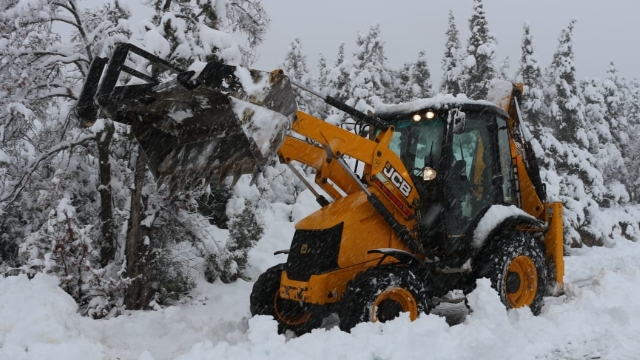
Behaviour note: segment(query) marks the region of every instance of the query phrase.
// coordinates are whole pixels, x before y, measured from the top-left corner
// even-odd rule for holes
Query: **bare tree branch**
[[[86,33],[82,24],[82,20],[80,19],[80,15],[76,7],[75,1],[71,0],[68,0],[67,4],[59,2],[55,2],[51,4],[59,6],[69,11],[75,19],[76,24],[75,25],[79,32],[82,38],[85,45],[85,50],[90,63],[94,59],[91,50],[90,41],[89,43]]]
[[[41,163],[45,160],[64,150],[70,149],[76,146],[82,145],[96,138],[96,134],[92,133],[83,135],[72,141],[59,144],[53,147],[47,152],[43,154],[26,169],[14,188],[12,192],[0,200],[0,204],[5,204],[1,207],[5,208],[11,205],[16,200],[30,180],[32,174],[37,171]]]

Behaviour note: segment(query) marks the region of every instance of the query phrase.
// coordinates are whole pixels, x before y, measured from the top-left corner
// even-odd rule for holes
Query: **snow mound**
[[[85,330],[93,325],[92,321],[77,314],[77,306],[73,298],[60,289],[57,278],[39,274],[30,281],[24,274],[16,277],[0,278],[0,359],[66,359],[70,360],[79,359],[104,359],[103,347],[98,341],[87,339]]]
[[[601,358],[606,359],[636,358],[640,351],[640,250],[637,244],[629,243],[611,248],[576,254],[567,258],[567,271],[573,284],[567,284],[567,295],[561,298],[547,298],[547,304],[540,316],[534,317],[528,309],[505,310],[487,278],[478,280],[476,290],[467,297],[471,311],[463,323],[450,327],[442,316],[423,315],[412,323],[406,315],[387,323],[363,323],[355,327],[349,335],[334,327],[318,329],[309,334],[296,338],[290,334],[278,335],[276,321],[266,316],[249,318],[248,299],[252,284],[247,282],[232,284],[201,284],[194,294],[192,304],[181,308],[173,307],[153,312],[138,312],[108,320],[89,320],[78,315],[72,299],[58,287],[55,278],[39,275],[30,281],[24,276],[0,279],[0,359],[113,359],[152,360],[175,359],[184,360],[207,359],[425,359],[513,359]]]
[[[566,259],[566,295],[558,298],[548,298],[540,316],[534,317],[529,309],[518,309],[506,311],[487,279],[478,280],[476,290],[467,296],[470,312],[462,323],[449,327],[445,318],[433,314],[420,316],[414,323],[405,315],[384,324],[368,323],[359,324],[347,334],[328,320],[323,328],[297,338],[290,334],[278,335],[276,321],[266,316],[250,317],[249,298],[254,282],[241,280],[231,284],[200,282],[186,305],[145,312],[135,311],[109,320],[93,320],[79,316],[75,302],[59,287],[56,278],[40,274],[30,281],[26,276],[0,278],[0,360],[47,359],[193,360],[208,359],[307,359],[492,359],[637,359],[640,352],[640,245],[629,241],[617,241],[609,248],[574,249]],[[273,256],[273,251],[288,247],[295,228],[291,217],[297,218],[317,209],[313,195],[302,192],[297,206],[280,206],[265,213],[265,236],[250,253],[248,274],[253,280],[269,267],[286,260],[284,255]]]

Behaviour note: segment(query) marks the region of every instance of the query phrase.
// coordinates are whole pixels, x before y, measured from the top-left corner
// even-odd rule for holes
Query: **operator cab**
[[[474,229],[482,216],[492,204],[519,205],[508,136],[507,115],[503,110],[487,102],[471,101],[462,102],[452,97],[456,101],[445,102],[426,99],[411,103],[388,106],[377,112],[377,116],[393,125],[395,129],[390,147],[400,158],[411,175],[411,179],[419,192],[421,200],[418,209],[419,234],[422,242],[429,250],[444,254],[463,250],[470,246]]]

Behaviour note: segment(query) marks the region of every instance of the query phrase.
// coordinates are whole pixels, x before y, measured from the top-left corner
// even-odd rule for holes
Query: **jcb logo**
[[[412,189],[412,188],[409,184],[397,171],[388,161],[383,170],[383,174],[391,181],[394,186],[396,186],[405,197],[408,197]]]

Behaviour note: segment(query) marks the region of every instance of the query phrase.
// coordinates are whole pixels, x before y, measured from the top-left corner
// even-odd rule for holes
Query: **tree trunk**
[[[138,149],[134,179],[134,187],[131,196],[131,203],[126,240],[125,251],[127,276],[133,280],[127,291],[125,298],[125,304],[128,309],[143,309],[147,307],[150,301],[151,289],[151,270],[150,263],[152,259],[152,250],[150,244],[145,242],[141,223],[144,218],[144,210],[142,202],[142,191],[147,168],[145,156],[139,146]]]
[[[111,169],[109,157],[110,155],[109,147],[114,133],[114,124],[110,121],[105,121],[105,129],[97,136],[97,143],[99,163],[99,173],[100,183],[99,190],[101,207],[99,213],[101,225],[100,254],[100,263],[102,267],[106,267],[109,263],[115,259],[116,245],[116,241],[113,214],[112,201],[111,174]]]

